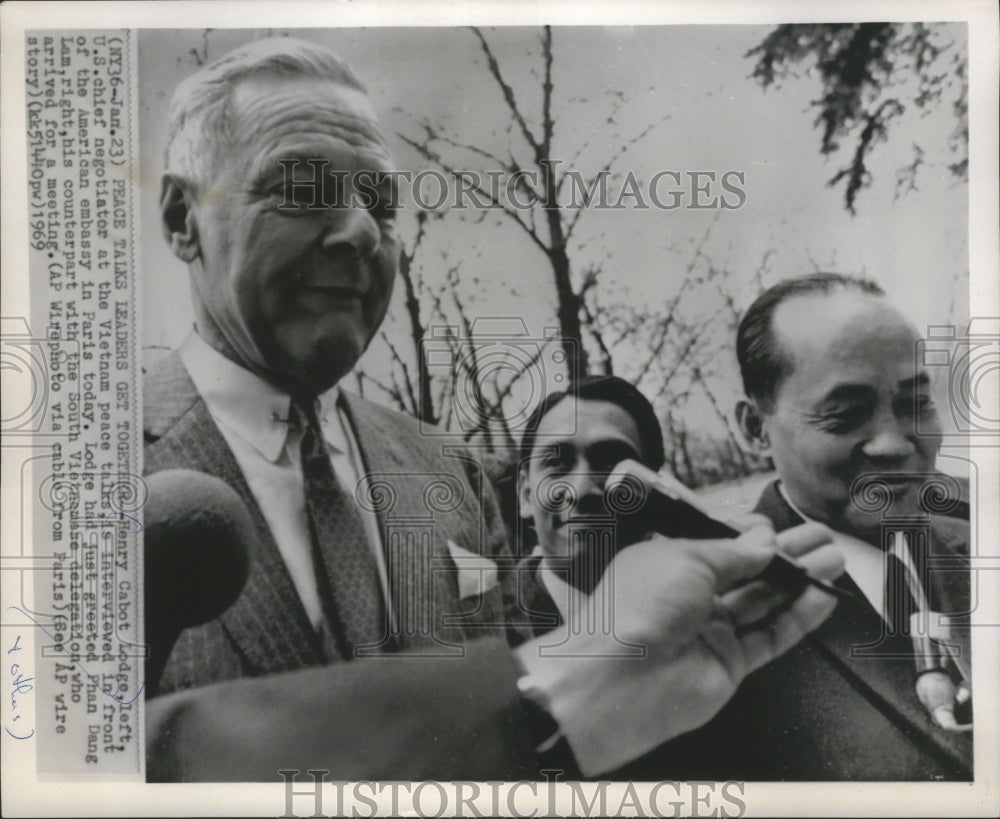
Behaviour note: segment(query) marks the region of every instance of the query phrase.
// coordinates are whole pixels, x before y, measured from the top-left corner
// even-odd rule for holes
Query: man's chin
[[[281,352],[273,369],[287,378],[290,382],[299,384],[317,394],[324,392],[332,387],[353,369],[364,350],[364,345],[355,333],[342,333],[337,335],[308,338],[296,338],[281,346]]]

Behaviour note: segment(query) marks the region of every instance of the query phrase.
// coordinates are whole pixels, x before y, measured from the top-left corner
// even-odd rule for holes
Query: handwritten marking
[[[9,665],[9,673],[13,679],[11,681],[12,689],[10,695],[10,710],[13,715],[11,722],[18,722],[22,716],[19,712],[19,696],[24,697],[33,690],[33,677],[24,677],[25,672],[21,670],[21,663],[14,662]],[[17,740],[24,740],[32,738],[36,731],[31,728],[30,733],[23,735],[16,734],[5,725],[4,729],[9,736]],[[10,647],[5,654],[9,655],[22,650],[20,643],[21,636],[19,633]]]
[[[133,534],[142,532],[144,527],[142,523],[132,516],[126,513],[118,511],[119,512],[108,512],[106,516],[106,520],[117,514],[134,522],[137,527],[133,533]]]
[[[96,675],[90,673],[81,662],[77,659],[75,663],[80,669],[104,695],[123,705],[130,705],[138,699],[144,689],[145,681],[140,681],[135,696],[128,700],[121,699],[118,695],[121,688],[121,680],[122,674],[115,674],[115,680],[118,686],[113,693],[104,690]],[[16,611],[23,615],[44,632],[56,645],[61,652],[68,653],[62,643],[58,642],[51,632],[28,613],[16,606],[8,606],[8,610]]]

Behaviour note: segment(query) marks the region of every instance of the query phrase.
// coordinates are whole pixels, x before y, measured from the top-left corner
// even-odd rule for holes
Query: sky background
[[[699,276],[709,265],[727,271],[724,288],[742,310],[755,295],[754,275],[759,271],[765,284],[818,269],[868,274],[921,326],[968,320],[968,188],[947,170],[946,139],[956,125],[949,107],[927,112],[908,111],[869,159],[875,183],[858,195],[855,216],[844,208],[843,188],[825,185],[847,156],[822,157],[811,103],[819,94],[819,79],[808,72],[765,91],[750,75],[755,61],[744,55],[773,30],[773,26],[703,26],[557,27],[553,31],[556,153],[570,163],[583,141],[592,143],[571,165],[587,175],[601,166],[624,140],[664,120],[616,162],[614,170],[647,179],[659,170],[743,171],[747,201],[740,210],[590,210],[582,217],[572,250],[575,267],[600,266],[599,299],[642,306],[671,299],[690,270]],[[430,166],[397,136],[419,136],[423,118],[459,141],[505,152],[510,117],[471,30],[455,28],[280,30],[329,46],[347,60],[367,85],[400,167],[416,171]],[[157,208],[167,105],[175,85],[196,68],[194,51],[216,58],[231,48],[268,31],[143,30],[139,50],[144,316],[146,363],[181,340],[191,324],[186,272],[161,239]],[[518,228],[501,219],[469,220],[453,214],[432,223],[418,259],[427,282],[435,283],[449,266],[459,265],[469,315],[523,317],[533,335],[554,321],[555,300],[547,260]],[[522,106],[531,113],[540,111],[538,28],[483,30]],[[895,199],[895,171],[910,159],[914,141],[927,151],[917,190]],[[719,363],[717,400],[729,405],[738,391],[733,361]],[[387,364],[386,348],[377,341],[361,363],[377,375]],[[942,40],[965,43],[965,24],[943,24],[937,31]],[[401,288],[397,287],[386,332],[401,333]],[[695,297],[686,307],[689,321],[718,308]],[[694,424],[710,415],[696,399],[686,408]],[[400,233],[405,242],[412,236],[412,210],[401,215]],[[609,123],[613,100],[628,100]],[[629,376],[629,352],[615,366]],[[483,167],[469,156],[469,168]]]

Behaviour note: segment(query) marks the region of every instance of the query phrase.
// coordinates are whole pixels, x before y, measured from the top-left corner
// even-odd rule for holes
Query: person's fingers
[[[845,569],[845,562],[843,554],[837,546],[831,543],[827,543],[816,548],[806,554],[795,558],[795,562],[807,571],[810,576],[823,580],[832,581],[841,575]]]
[[[753,528],[760,526],[774,528],[773,522],[767,516],[757,513],[745,513],[728,520],[728,524],[741,532],[746,532]]]
[[[729,609],[734,622],[740,626],[748,626],[764,619],[772,614],[789,606],[792,593],[782,588],[761,580],[754,580],[729,592],[722,597],[723,602]],[[796,561],[810,576],[824,580],[833,580],[843,572],[844,562],[841,552],[830,543],[816,549]]]
[[[777,543],[780,550],[793,558],[797,558],[824,544],[832,542],[832,532],[822,524],[810,522],[783,531],[776,536]]]
[[[738,628],[745,628],[756,624],[788,608],[795,594],[761,580],[754,580],[731,591],[720,598],[729,611],[731,619]],[[818,579],[831,580],[842,574],[844,564],[843,557],[839,550],[831,544],[820,547],[797,561],[810,575]]]
[[[758,623],[789,602],[789,594],[763,581],[752,581],[733,590],[724,595],[721,600],[729,614],[730,621],[739,630]]]
[[[770,528],[761,526],[752,529],[737,538],[730,540],[685,541],[683,548],[694,558],[708,565],[716,576],[716,591],[723,592],[754,577],[764,568],[773,557],[777,549],[774,532]]]
[[[747,629],[738,637],[743,651],[748,673],[764,665],[789,650],[823,622],[833,610],[836,604],[836,599],[820,590],[810,586],[783,612],[761,621],[757,627]]]

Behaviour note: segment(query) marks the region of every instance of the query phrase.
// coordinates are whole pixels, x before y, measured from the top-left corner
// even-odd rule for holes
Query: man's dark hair
[[[742,318],[737,333],[736,350],[745,394],[756,402],[761,411],[770,413],[780,381],[790,373],[791,363],[778,345],[773,332],[773,314],[780,304],[793,297],[853,291],[876,296],[885,296],[884,290],[876,283],[866,278],[835,273],[817,273],[811,275],[787,279],[764,291],[751,305]]]
[[[648,400],[635,386],[617,376],[586,376],[565,391],[552,392],[538,405],[527,420],[520,448],[520,464],[526,464],[530,458],[537,440],[537,430],[543,418],[557,405],[567,398],[610,402],[624,409],[635,421],[639,432],[641,447],[640,459],[644,464],[655,471],[659,470],[665,462],[664,446],[661,428],[653,408]]]

